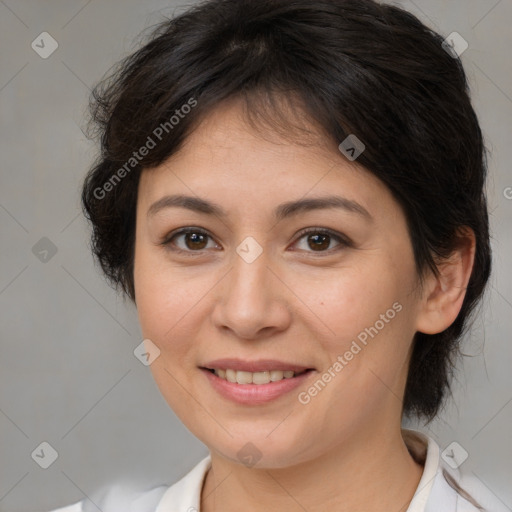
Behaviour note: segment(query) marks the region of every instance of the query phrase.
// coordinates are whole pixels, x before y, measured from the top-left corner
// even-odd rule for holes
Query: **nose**
[[[291,308],[288,299],[293,295],[276,271],[271,268],[269,259],[264,251],[253,261],[247,260],[238,254],[234,255],[232,267],[216,289],[215,306],[213,312],[213,321],[218,328],[231,331],[233,337],[241,339],[252,340],[270,337],[281,331],[286,330],[291,320]]]

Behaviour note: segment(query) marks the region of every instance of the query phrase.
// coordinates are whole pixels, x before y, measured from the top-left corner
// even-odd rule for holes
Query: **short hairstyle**
[[[370,0],[208,0],[152,27],[149,40],[138,50],[121,60],[95,87],[90,98],[89,137],[101,139],[101,152],[85,179],[82,192],[83,212],[92,225],[91,247],[108,281],[135,302],[133,269],[137,191],[141,170],[155,167],[177,152],[190,133],[213,110],[229,99],[242,99],[248,119],[266,120],[267,125],[290,135],[291,120],[281,105],[291,106],[316,124],[323,137],[338,144],[352,133],[366,145],[356,161],[387,186],[405,214],[420,283],[428,268],[438,275],[437,264],[457,247],[462,227],[469,226],[477,236],[474,266],[461,309],[455,321],[443,332],[432,335],[416,332],[401,413],[433,420],[451,389],[450,384],[462,336],[466,332],[470,316],[483,293],[491,272],[491,254],[485,184],[487,171],[486,154],[482,133],[471,103],[468,83],[460,59],[443,44],[443,38],[404,9]]]

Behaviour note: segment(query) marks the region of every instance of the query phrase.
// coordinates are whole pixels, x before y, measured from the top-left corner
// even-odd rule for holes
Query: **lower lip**
[[[301,385],[313,372],[313,370],[309,370],[293,378],[287,378],[266,384],[243,384],[233,383],[219,377],[210,371],[202,368],[201,371],[205,374],[213,388],[222,396],[239,404],[256,405],[269,402],[291,391]]]

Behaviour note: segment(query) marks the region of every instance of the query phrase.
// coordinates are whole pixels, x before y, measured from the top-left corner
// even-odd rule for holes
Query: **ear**
[[[437,277],[431,273],[425,281],[423,293],[421,299],[419,315],[417,315],[416,330],[426,334],[434,334],[442,332],[454,322],[462,306],[468,284],[474,264],[476,242],[474,233],[471,228],[464,226],[458,230],[458,242],[457,246],[448,259],[441,260],[437,265],[441,276]]]

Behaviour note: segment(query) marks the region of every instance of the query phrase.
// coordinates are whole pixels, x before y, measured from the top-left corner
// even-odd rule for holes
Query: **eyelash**
[[[330,249],[323,251],[318,251],[319,254],[330,254],[342,249],[344,247],[351,247],[353,244],[348,238],[336,232],[326,228],[306,228],[297,233],[297,242],[307,234],[314,234],[327,235],[335,239],[339,242],[340,246],[338,248]],[[196,253],[201,254],[208,249],[205,249],[196,251],[180,249],[172,246],[172,240],[177,237],[185,234],[192,233],[204,235],[213,239],[209,233],[200,228],[189,227],[171,233],[162,241],[160,245],[164,246],[168,249],[176,253],[187,254],[191,254]],[[307,251],[305,252],[311,252],[314,256],[316,251]]]

